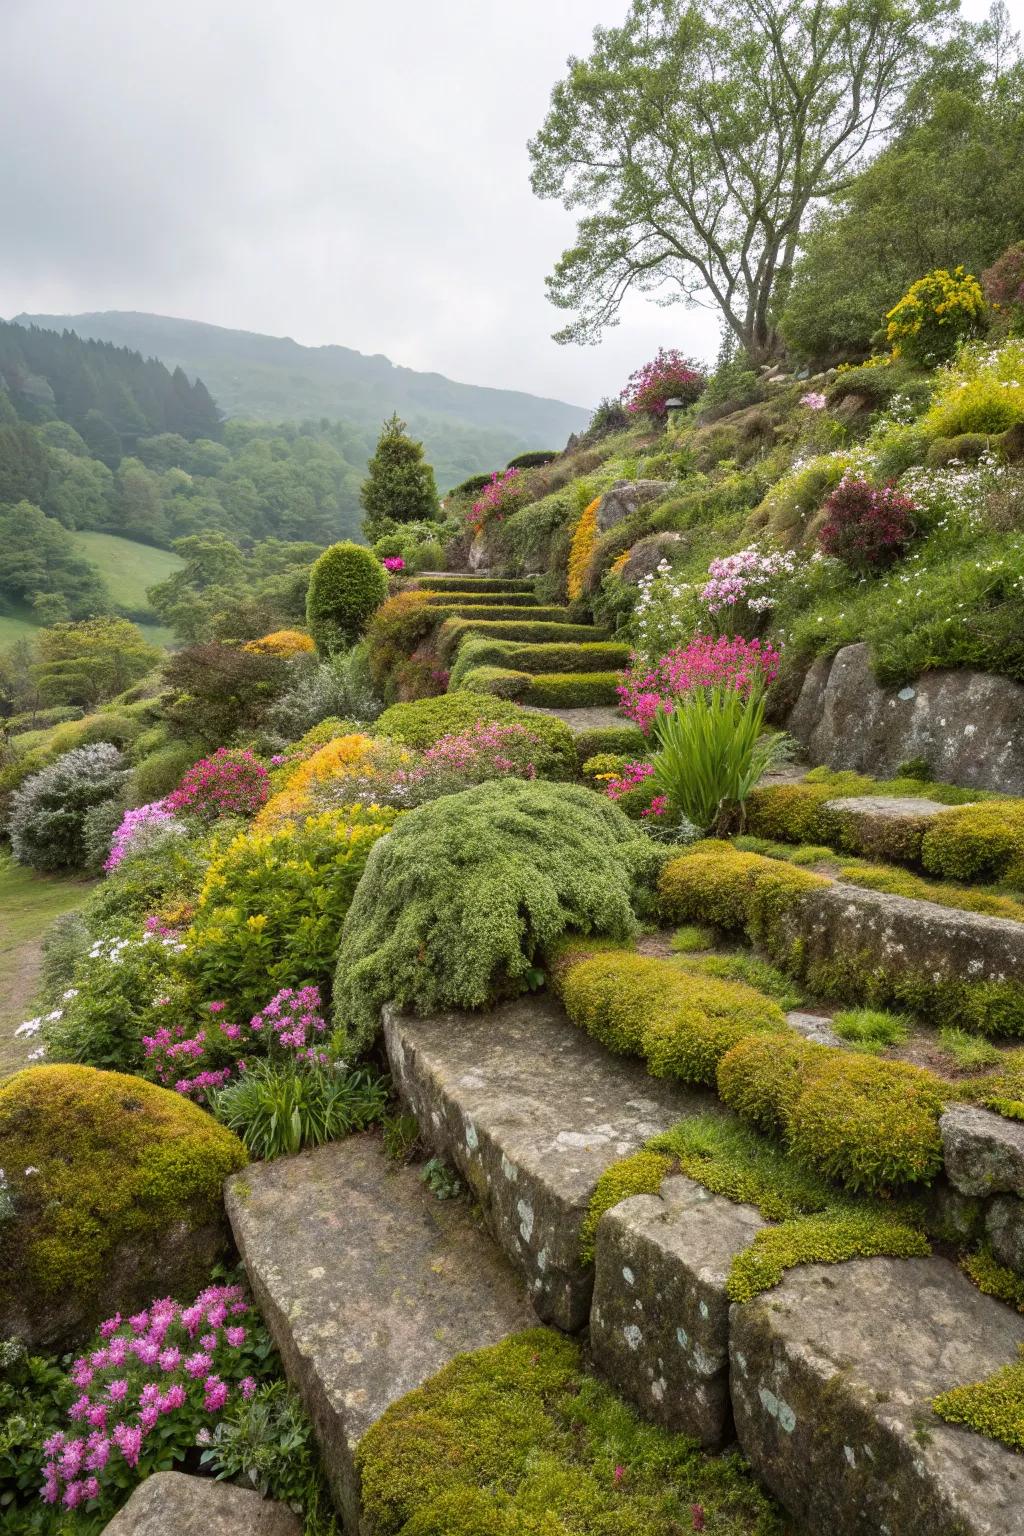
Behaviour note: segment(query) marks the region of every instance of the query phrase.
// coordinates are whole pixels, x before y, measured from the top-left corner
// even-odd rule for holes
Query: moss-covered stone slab
[[[1024,1459],[992,1440],[938,1420],[929,1400],[952,1386],[972,1382],[1015,1360],[1024,1336],[1024,1317],[981,1293],[948,1261],[931,1258],[860,1260],[833,1266],[811,1265],[789,1272],[779,1287],[732,1311],[730,1336],[731,1394],[738,1438],[756,1473],[805,1529],[837,1536],[1021,1536],[1024,1531]]]
[[[526,1277],[539,1317],[572,1332],[587,1322],[593,1283],[592,1268],[580,1257],[580,1232],[595,1186],[606,1169],[685,1116],[717,1107],[715,1096],[650,1077],[640,1063],[613,1055],[574,1028],[556,1002],[543,997],[519,999],[485,1013],[442,1013],[419,1019],[384,1009],[384,1031],[393,1078],[418,1119],[425,1141],[459,1168],[484,1211],[498,1242]]]
[[[814,1014],[798,1010],[792,1010],[786,1014],[787,1021],[794,1030],[810,1042],[836,1048],[843,1048],[846,1044],[831,1027],[831,1019],[827,1016]]]
[[[726,1283],[732,1258],[751,1242],[765,1222],[754,1207],[732,1202],[684,1176],[671,1176],[663,1182],[658,1196],[636,1195],[606,1212],[598,1225],[590,1338],[595,1365],[646,1416],[669,1430],[693,1436],[707,1449],[719,1448],[731,1434],[728,1353],[729,1311]]]
[[[950,1107],[943,1115],[940,1122],[946,1172],[952,1185],[963,1194],[983,1197],[998,1194],[1011,1194],[1024,1198],[1024,1123],[1011,1120],[975,1106],[959,1104]]]
[[[797,945],[802,972],[811,984],[841,994],[891,999],[952,1023],[960,998],[974,997],[974,1010],[992,1032],[1019,1030],[1024,999],[1024,923],[942,906],[935,903],[862,888],[838,882],[815,889],[812,897],[796,903],[781,916],[772,942],[782,953]]]
[[[104,1536],[302,1536],[303,1521],[282,1503],[264,1499],[258,1492],[211,1479],[174,1472],[150,1474],[136,1489],[127,1503],[104,1529]]]
[[[949,807],[923,797],[912,796],[894,797],[864,795],[843,797],[827,801],[824,809],[835,814],[843,831],[845,846],[868,857],[915,862],[919,860],[922,840],[937,816],[948,812]]]
[[[461,1201],[438,1202],[427,1190],[417,1169],[389,1163],[376,1137],[356,1136],[295,1157],[254,1165],[225,1186],[227,1210],[254,1294],[293,1383],[313,1421],[336,1500],[351,1533],[358,1529],[359,1489],[353,1454],[363,1434],[395,1400],[421,1384],[459,1353],[492,1344],[532,1323],[532,1313],[519,1281]]]

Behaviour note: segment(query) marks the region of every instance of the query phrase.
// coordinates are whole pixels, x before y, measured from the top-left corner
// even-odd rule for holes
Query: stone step
[[[533,593],[535,584],[533,579],[502,578],[490,575],[467,573],[454,573],[420,572],[410,585],[414,588],[425,587],[435,591],[484,591]]]
[[[169,1471],[152,1473],[139,1484],[128,1501],[104,1529],[103,1536],[302,1536],[304,1522],[284,1504],[263,1498],[259,1492],[204,1477]]]
[[[838,1536],[1020,1536],[1024,1531],[1024,1459],[991,1439],[940,1421],[928,1404],[936,1394],[981,1378],[1014,1361],[1024,1338],[1024,1318],[980,1292],[947,1260],[931,1258],[858,1260],[833,1266],[811,1265],[789,1271],[779,1287],[731,1310],[731,1401],[739,1441],[755,1472],[806,1530]]]
[[[560,719],[576,733],[597,729],[626,726],[631,724],[615,706],[596,706],[576,708],[555,708],[526,705],[522,707],[532,712]]]
[[[861,795],[833,799],[825,802],[825,810],[835,814],[841,828],[843,844],[869,858],[905,860],[912,863],[919,862],[922,838],[938,817],[948,812],[950,807],[930,799],[915,796],[889,797],[878,795]]]
[[[492,1344],[535,1322],[521,1283],[460,1200],[440,1202],[428,1192],[417,1170],[388,1162],[378,1139],[365,1135],[326,1145],[312,1152],[252,1165],[225,1185],[227,1211],[253,1291],[291,1380],[313,1421],[336,1502],[352,1536],[358,1531],[360,1499],[354,1454],[361,1437],[390,1404],[425,1381],[459,1353]]]
[[[445,1013],[417,1019],[392,1009],[384,1010],[384,1032],[392,1074],[400,1093],[416,1115],[425,1141],[460,1169],[482,1208],[499,1244],[526,1277],[539,1317],[571,1332],[584,1327],[589,1315],[594,1270],[580,1256],[580,1233],[595,1186],[605,1170],[690,1113],[721,1109],[715,1096],[651,1077],[640,1062],[615,1057],[574,1027],[553,999],[523,998],[485,1013]]]
[[[725,1289],[731,1263],[766,1223],[755,1208],[725,1199],[686,1177],[673,1175],[663,1180],[659,1195],[634,1195],[606,1212],[598,1226],[590,1336],[595,1365],[644,1415],[668,1429],[695,1437],[707,1449],[718,1449],[729,1439],[732,1427],[728,1356],[730,1303]]]

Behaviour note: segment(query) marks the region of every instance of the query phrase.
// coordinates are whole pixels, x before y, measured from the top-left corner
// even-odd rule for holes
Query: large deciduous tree
[[[788,286],[802,226],[814,201],[837,193],[887,131],[930,42],[936,38],[957,0],[720,0],[714,7],[683,0],[633,0],[623,27],[596,29],[590,58],[569,60],[568,76],[555,86],[548,118],[530,146],[535,193],[587,211],[580,219],[575,246],[564,253],[547,283],[552,301],[575,315],[556,340],[596,342],[631,289],[656,293],[660,301],[717,305],[731,331],[756,363],[772,359],[780,348],[776,319]]]

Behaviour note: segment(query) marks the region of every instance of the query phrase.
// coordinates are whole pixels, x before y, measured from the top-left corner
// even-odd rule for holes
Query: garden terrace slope
[[[394,1081],[420,1122],[421,1133],[431,1146],[453,1162],[469,1183],[502,1247],[527,1278],[538,1315],[568,1330],[580,1329],[587,1321],[593,1276],[580,1250],[581,1231],[597,1181],[609,1166],[688,1114],[712,1108],[713,1097],[649,1077],[641,1065],[613,1057],[569,1024],[560,1007],[547,998],[525,998],[484,1013],[443,1013],[419,1019],[385,1009],[385,1038]]]
[[[491,1243],[472,1222],[462,1201],[438,1202],[427,1191],[417,1171],[388,1163],[378,1139],[359,1135],[298,1156],[255,1165],[226,1186],[227,1210],[251,1285],[288,1374],[314,1424],[334,1496],[352,1536],[359,1530],[359,1486],[354,1457],[359,1440],[390,1404],[428,1379],[458,1353],[495,1343],[534,1321],[522,1289]]]

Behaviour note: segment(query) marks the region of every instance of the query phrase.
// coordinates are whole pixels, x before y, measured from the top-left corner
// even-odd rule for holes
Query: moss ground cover
[[[366,1510],[381,1536],[558,1536],[584,1531],[619,1536],[667,1536],[674,1531],[712,1529],[724,1536],[781,1536],[782,1523],[737,1456],[706,1457],[692,1442],[644,1424],[609,1389],[585,1371],[578,1342],[538,1328],[472,1354],[460,1356],[427,1383],[389,1408],[359,1444],[358,1461]]]

